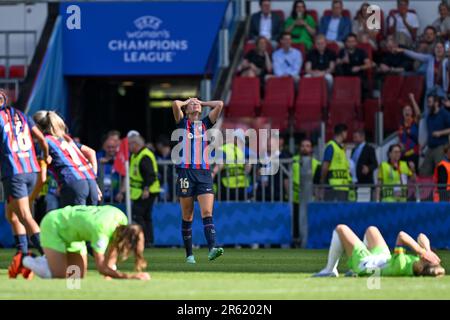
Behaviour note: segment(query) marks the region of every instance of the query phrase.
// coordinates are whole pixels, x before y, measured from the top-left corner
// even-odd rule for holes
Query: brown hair
[[[143,230],[141,226],[136,224],[131,224],[129,225],[122,225],[117,227],[113,235],[112,239],[111,248],[116,249],[119,257],[122,262],[129,258],[130,252],[133,252],[135,257],[135,269],[139,272],[143,270],[148,266],[143,254],[144,242]]]
[[[44,134],[48,134],[56,137],[63,138],[67,131],[67,128],[63,120],[56,112],[52,111],[37,111],[33,116],[33,118],[39,128]]]
[[[415,275],[422,276],[426,276],[437,277],[444,276],[445,274],[445,270],[439,263],[438,265],[429,263],[430,262],[425,262],[420,272],[416,272],[418,273]]]

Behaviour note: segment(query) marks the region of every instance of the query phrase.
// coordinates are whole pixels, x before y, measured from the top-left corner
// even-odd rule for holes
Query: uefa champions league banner
[[[85,75],[200,75],[205,72],[208,60],[225,14],[227,1],[212,1],[210,2],[116,2],[83,3],[77,2],[61,3],[60,14],[64,22],[63,35],[64,75]]]
[[[337,224],[347,224],[362,239],[364,232],[368,226],[373,225],[379,228],[389,246],[394,247],[397,235],[400,231],[404,231],[415,237],[422,232],[429,236],[433,247],[440,249],[446,249],[450,248],[450,203],[436,203],[428,202],[421,203],[410,202],[406,203],[309,203],[308,208],[308,248],[319,249],[329,248],[332,232]]]

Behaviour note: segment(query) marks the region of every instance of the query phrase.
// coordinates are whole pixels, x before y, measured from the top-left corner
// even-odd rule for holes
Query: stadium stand
[[[255,114],[255,109],[260,106],[260,82],[259,78],[235,77],[232,84],[232,92],[231,96],[230,101],[226,109],[227,116],[232,117],[253,117]]]

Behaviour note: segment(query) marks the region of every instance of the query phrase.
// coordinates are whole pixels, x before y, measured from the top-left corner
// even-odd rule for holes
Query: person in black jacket
[[[374,184],[374,171],[378,166],[378,164],[374,148],[365,142],[365,133],[363,129],[361,129],[354,132],[353,139],[356,145],[351,154],[351,158],[355,166],[356,177],[357,179],[356,184]]]
[[[271,11],[271,0],[260,0],[261,11],[255,13],[251,16],[249,33],[250,39],[255,40],[260,36],[264,37],[271,41],[273,47],[275,48],[284,28],[284,22],[281,17]]]

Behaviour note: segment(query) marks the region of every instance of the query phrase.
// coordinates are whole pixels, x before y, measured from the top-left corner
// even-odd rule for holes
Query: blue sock
[[[31,242],[36,249],[38,250],[41,255],[44,255],[44,253],[40,244],[40,233],[34,233],[30,238]]]
[[[185,248],[186,252],[186,257],[193,255],[192,248],[192,222],[188,221],[182,220],[182,235]]]
[[[207,241],[209,250],[210,250],[215,247],[216,243],[216,235],[215,228],[213,222],[213,218],[211,217],[206,217],[201,220],[203,220],[204,230],[205,237]]]
[[[14,237],[16,245],[17,252],[21,251],[24,255],[28,254],[28,239],[26,234],[22,234],[18,235],[15,235]]]

